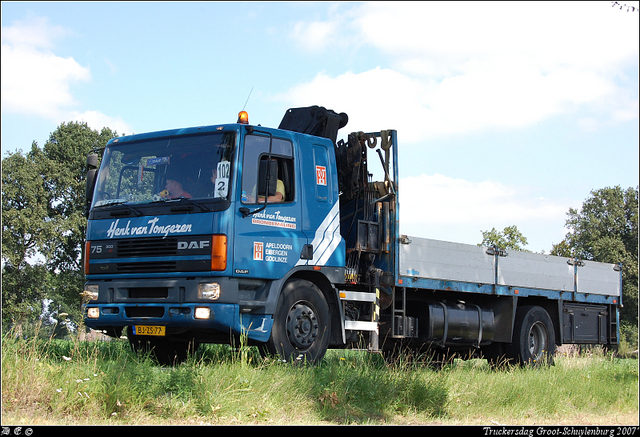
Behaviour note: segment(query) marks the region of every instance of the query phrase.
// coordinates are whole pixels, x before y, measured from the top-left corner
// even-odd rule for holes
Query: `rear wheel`
[[[505,345],[505,352],[507,359],[514,361],[519,364],[526,365],[532,365],[553,364],[553,356],[555,352],[555,334],[552,321],[548,313],[544,308],[537,306],[525,306],[517,309],[512,343]]]
[[[298,279],[290,282],[283,288],[274,316],[274,321],[270,338],[266,344],[260,349],[263,355],[268,354],[275,355],[286,361],[299,361],[312,363],[321,362],[327,350],[330,338],[330,321],[328,305],[322,292],[311,282]]]

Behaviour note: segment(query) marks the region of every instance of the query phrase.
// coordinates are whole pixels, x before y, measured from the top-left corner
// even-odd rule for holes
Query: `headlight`
[[[198,297],[201,299],[216,300],[220,297],[221,289],[219,283],[200,283],[198,286]]]
[[[85,285],[84,290],[82,294],[83,296],[87,301],[98,300],[99,292],[99,286],[94,284],[95,285]]]
[[[94,319],[99,318],[99,314],[100,314],[99,308],[93,307],[87,309],[87,317],[90,318]]]
[[[196,307],[195,310],[194,317],[197,319],[209,319],[210,317],[210,309],[205,307]]]

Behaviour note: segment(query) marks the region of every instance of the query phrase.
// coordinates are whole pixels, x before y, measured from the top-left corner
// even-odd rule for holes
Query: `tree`
[[[43,248],[47,255],[49,271],[55,272],[52,281],[52,289],[49,297],[63,312],[68,313],[71,320],[77,322],[81,319],[79,294],[82,290],[84,279],[82,268],[82,251],[86,228],[86,219],[84,215],[86,170],[86,157],[89,152],[104,148],[108,140],[118,135],[105,127],[99,132],[90,129],[86,123],[71,122],[61,124],[50,136],[42,151],[49,161],[48,186],[52,194],[49,206],[49,216],[55,223],[56,231],[53,238],[47,248]]]
[[[591,191],[591,197],[585,200],[580,211],[570,208],[565,226],[569,231],[562,242],[553,246],[551,254],[562,256],[574,256],[581,259],[602,262],[623,264],[623,294],[622,301],[624,306],[621,311],[621,325],[637,327],[638,323],[638,188],[629,188],[625,190],[618,186]]]
[[[44,298],[50,278],[49,273],[42,261],[36,258],[40,250],[53,235],[53,224],[48,216],[48,207],[51,197],[42,175],[47,173],[47,161],[37,143],[33,142],[31,151],[25,155],[21,153],[10,154],[2,162],[2,259],[3,263],[2,286],[2,322],[5,329],[12,325],[20,333],[25,322],[38,316],[41,309],[40,301]]]
[[[521,232],[516,228],[518,227],[514,225],[505,227],[503,231],[500,232],[493,228],[489,231],[481,231],[483,236],[482,243],[478,244],[478,246],[484,246],[488,247],[493,246],[503,249],[522,251],[528,251],[523,248],[528,244],[527,238],[523,236]]]
[[[103,148],[108,140],[118,134],[105,127],[99,132],[92,130],[84,123],[71,122],[61,124],[50,136],[42,149],[34,141],[30,152],[23,156],[21,151],[2,159],[2,225],[3,265],[2,292],[3,305],[2,318],[3,327],[17,326],[38,316],[42,310],[42,300],[46,298],[52,300],[52,307],[68,314],[71,320],[79,321],[81,316],[80,294],[82,290],[83,276],[81,262],[86,223],[84,215],[84,200],[86,173],[86,156],[90,151]]]

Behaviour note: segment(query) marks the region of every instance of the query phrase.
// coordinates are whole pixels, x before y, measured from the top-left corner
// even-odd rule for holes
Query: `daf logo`
[[[209,247],[210,245],[210,241],[206,240],[202,240],[200,241],[192,241],[188,242],[184,241],[178,241],[178,249],[180,250],[199,249],[204,249]]]

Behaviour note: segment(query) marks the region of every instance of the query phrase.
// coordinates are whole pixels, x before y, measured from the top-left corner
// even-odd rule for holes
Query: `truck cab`
[[[294,278],[302,280],[321,276],[326,283],[344,279],[345,244],[340,235],[338,200],[339,196],[333,142],[329,139],[290,131],[251,126],[239,116],[239,123],[172,130],[115,138],[106,144],[100,167],[88,188],[89,210],[84,265],[87,282],[85,289],[86,326],[117,336],[126,327],[130,340],[141,339],[159,349],[166,349],[168,355],[184,355],[184,350],[201,342],[229,342],[239,335],[246,335],[251,342],[266,343],[270,337],[280,289]],[[328,286],[324,299],[336,303],[335,293]]]

